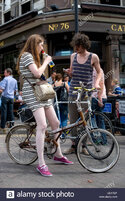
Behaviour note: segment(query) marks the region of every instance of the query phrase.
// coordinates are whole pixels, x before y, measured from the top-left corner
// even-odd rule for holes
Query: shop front
[[[19,76],[18,75],[15,68],[18,56],[21,49],[29,35],[36,33],[44,35],[46,44],[45,45],[45,51],[52,56],[55,63],[54,69],[50,69],[49,66],[46,72],[47,78],[51,73],[55,69],[58,72],[63,72],[63,68],[69,68],[70,64],[70,55],[72,54],[73,50],[70,45],[72,38],[75,33],[75,28],[74,13],[70,12],[65,15],[60,13],[59,16],[55,14],[53,15],[49,14],[38,16],[36,18],[25,25],[21,25],[15,29],[11,29],[8,33],[8,37],[3,34],[1,38],[0,45],[0,74],[3,75],[4,69],[8,67],[13,68],[15,76]],[[107,91],[109,90],[112,78],[117,78],[122,86],[125,87],[125,61],[124,57],[125,49],[125,30],[124,15],[116,14],[118,15],[112,14],[110,18],[108,13],[95,13],[92,9],[89,13],[85,10],[79,12],[78,20],[79,26],[79,31],[88,35],[91,41],[91,47],[90,51],[97,54],[99,56],[100,62],[105,74]]]

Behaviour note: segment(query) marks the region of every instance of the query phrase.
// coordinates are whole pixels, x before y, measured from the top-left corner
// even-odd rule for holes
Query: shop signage
[[[4,41],[0,41],[0,47],[3,47],[4,45]]]
[[[111,26],[111,30],[117,32],[115,31],[120,32],[125,32],[125,25],[113,24]]]
[[[125,124],[125,116],[120,116],[120,122],[121,124]]]
[[[62,23],[49,24],[48,27],[49,32],[53,32],[59,30],[57,31],[65,30],[69,30],[70,27],[69,22],[60,22]]]
[[[121,114],[125,114],[125,101],[119,101],[119,113]]]
[[[105,103],[105,106],[103,110],[104,113],[112,113],[112,104],[110,103]]]

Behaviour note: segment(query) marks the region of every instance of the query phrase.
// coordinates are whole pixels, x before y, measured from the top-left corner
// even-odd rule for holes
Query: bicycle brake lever
[[[72,94],[74,94],[74,95],[78,93],[77,91],[73,91]]]
[[[79,82],[80,85],[83,89],[85,87],[84,82],[80,81]]]

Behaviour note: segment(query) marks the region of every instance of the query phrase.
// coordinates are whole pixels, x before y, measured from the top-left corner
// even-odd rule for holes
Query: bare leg
[[[45,131],[47,127],[45,113],[45,111],[43,107],[38,109],[33,113],[33,114],[36,120],[37,125],[36,130],[36,144],[38,156],[39,164],[40,166],[45,165],[44,156],[44,145]]]
[[[59,128],[59,125],[60,123],[57,117],[54,109],[53,106],[49,106],[51,107],[45,108],[45,113],[50,125],[53,131],[54,130],[55,130]],[[56,154],[55,152],[56,157],[60,157],[59,158],[63,157],[60,145],[60,140],[58,140],[58,146]],[[57,134],[53,137],[55,138],[59,135]]]

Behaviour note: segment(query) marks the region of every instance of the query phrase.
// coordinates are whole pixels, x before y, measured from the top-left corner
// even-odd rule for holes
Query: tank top
[[[74,57],[74,59],[72,65],[72,78],[70,84],[69,93],[69,97],[77,97],[77,95],[71,93],[74,91],[76,91],[78,90],[73,88],[75,87],[79,87],[80,86],[79,81],[82,81],[86,87],[87,84],[87,88],[92,88],[92,82],[93,68],[91,64],[92,53],[90,53],[86,62],[82,64],[78,63],[77,60],[77,52]]]

